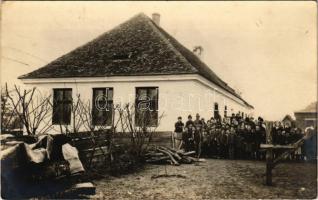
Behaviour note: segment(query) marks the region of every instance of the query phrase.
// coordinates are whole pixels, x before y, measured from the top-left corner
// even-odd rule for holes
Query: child
[[[184,123],[182,121],[182,117],[180,116],[179,115],[178,120],[175,124],[175,128],[173,138],[173,148],[180,149],[182,144],[182,134],[184,126]]]

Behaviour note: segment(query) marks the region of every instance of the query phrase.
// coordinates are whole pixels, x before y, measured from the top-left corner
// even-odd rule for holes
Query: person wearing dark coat
[[[185,127],[188,127],[191,123],[193,127],[194,125],[194,121],[193,123],[192,117],[190,114],[188,117],[188,121],[186,123]]]
[[[271,132],[272,138],[272,143],[274,144],[278,144],[278,126],[277,128],[276,123],[272,128]]]
[[[210,146],[209,144],[210,148],[210,154],[212,157],[216,157],[218,152],[218,148],[217,135],[217,131],[215,125],[213,125],[210,132]]]
[[[184,130],[183,135],[182,133],[182,138],[184,146],[184,148],[186,152],[191,151],[193,150],[194,136],[195,129],[192,124],[191,122]]]
[[[204,125],[204,124],[201,119],[200,121],[200,116],[197,112],[196,116],[196,120],[192,123],[194,123],[195,131],[195,135],[194,140],[195,150],[198,158],[200,157],[201,153],[202,137],[202,132]]]
[[[258,123],[255,128],[256,128],[255,131],[254,141],[255,143],[255,155],[256,159],[261,159],[260,146],[260,145],[262,142],[262,134],[261,129]]]
[[[235,154],[235,158],[237,159],[241,159],[242,157],[243,142],[243,138],[240,130],[238,128],[237,131],[235,139],[235,151],[234,149]]]
[[[207,120],[207,124],[206,122],[204,126],[202,133],[203,131],[202,138],[202,143],[201,147],[202,147],[201,155],[202,155],[206,156],[210,154],[210,150],[211,148],[210,144],[211,138],[211,134],[212,124],[210,120]],[[200,120],[204,120],[203,118]]]
[[[252,157],[252,150],[253,152],[252,146],[253,140],[252,135],[253,137],[252,132],[252,130],[250,126],[251,125],[246,125],[246,127],[244,131],[245,135],[244,133],[245,138],[244,136],[245,144],[245,148],[246,158],[248,158],[248,159]]]
[[[200,121],[200,116],[197,112],[196,116],[196,120],[194,121],[193,122],[195,127],[199,129],[201,132],[204,125],[202,121],[201,119]]]
[[[184,123],[182,121],[182,117],[180,116],[179,115],[178,120],[175,124],[175,128],[173,138],[174,146],[176,149],[180,149],[182,144],[182,136],[184,125]]]
[[[230,118],[231,123],[233,123],[234,118],[236,120],[235,114],[233,112]]]
[[[235,128],[232,126],[230,129],[230,131],[228,137],[228,147],[229,159],[234,159],[235,157],[235,149],[236,135]]]
[[[280,121],[278,124],[277,132],[278,134],[277,133],[278,137],[278,144],[279,144],[283,145],[285,142],[284,133],[283,132],[284,130],[282,125]]]
[[[183,132],[184,124],[182,121],[182,116],[181,118],[179,115],[178,120],[175,124],[175,132],[178,133],[182,133]]]
[[[201,131],[199,127],[197,127],[196,129],[195,127],[194,136],[194,150],[195,148],[197,158],[199,158],[201,156],[202,140],[202,136]]]
[[[225,158],[227,158],[227,147],[228,137],[227,137],[228,135],[227,130],[224,128],[222,128],[221,133],[219,136],[219,144],[220,144],[219,146],[220,150],[219,155],[220,153],[220,157]]]

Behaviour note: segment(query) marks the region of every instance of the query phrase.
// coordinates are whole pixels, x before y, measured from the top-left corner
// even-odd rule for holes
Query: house
[[[283,118],[282,122],[284,125],[288,125],[290,127],[294,127],[295,126],[295,122],[293,118],[289,115],[287,115]]]
[[[104,96],[100,100],[106,105],[117,104],[135,103],[138,105],[146,100],[148,103],[152,126],[157,126],[157,131],[172,131],[177,117],[182,116],[184,120],[191,114],[200,113],[201,117],[208,119],[214,115],[229,116],[233,113],[239,112],[249,115],[254,108],[232,89],[227,83],[223,81],[196,55],[181,44],[160,26],[160,15],[155,13],[152,19],[141,13],[91,41],[62,56],[43,67],[19,77],[26,86],[34,86],[53,95],[53,99],[59,99],[52,110],[58,111],[62,110],[65,112],[55,112],[52,121],[56,125],[60,123],[72,124],[71,112],[66,108],[70,106],[71,100],[76,98],[79,93],[81,98],[90,101],[93,106],[97,98]],[[95,125],[110,125],[112,116],[110,111],[93,108],[94,121]],[[158,117],[163,112],[164,116],[158,126]]]
[[[312,126],[317,128],[317,102],[313,102],[305,108],[301,110],[294,112],[294,114],[296,118],[296,126],[304,131],[306,128]]]

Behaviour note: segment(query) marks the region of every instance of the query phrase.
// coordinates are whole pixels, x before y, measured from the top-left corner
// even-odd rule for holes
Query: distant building
[[[317,127],[317,102],[315,102],[308,105],[305,109],[298,111],[294,112],[294,114],[296,118],[296,126],[302,129],[303,130],[305,130],[306,127],[311,127],[309,126]]]
[[[295,125],[295,121],[290,115],[286,115],[283,119],[282,121],[284,125],[289,125],[287,126],[294,127]]]

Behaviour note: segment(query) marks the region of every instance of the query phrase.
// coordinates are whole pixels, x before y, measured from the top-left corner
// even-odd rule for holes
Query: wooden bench
[[[282,145],[266,144],[262,144],[261,143],[260,148],[266,150],[266,185],[272,185],[272,170],[278,163],[286,158],[292,153],[296,151],[304,142],[304,138],[301,139],[294,143],[289,145]],[[276,150],[284,150],[284,152],[277,157],[278,158],[273,159],[273,151]]]

